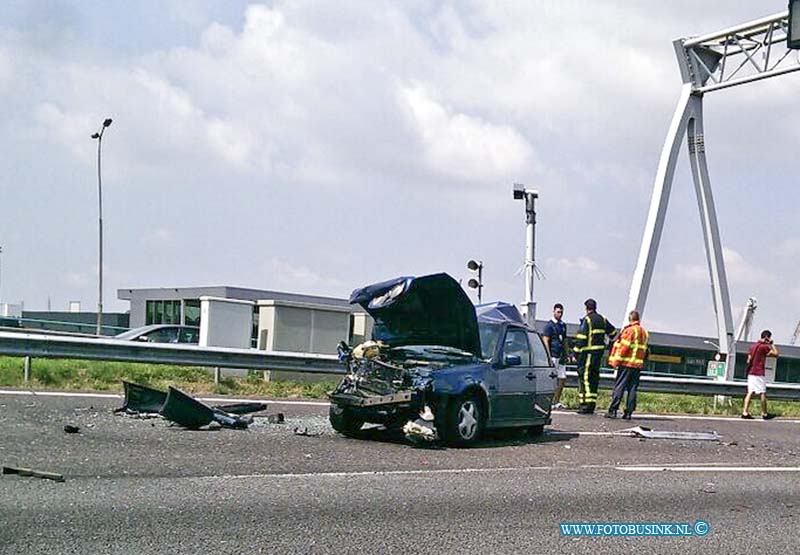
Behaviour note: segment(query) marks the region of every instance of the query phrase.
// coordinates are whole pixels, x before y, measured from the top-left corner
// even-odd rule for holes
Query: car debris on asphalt
[[[214,422],[226,428],[237,429],[246,429],[252,421],[252,417],[246,416],[239,416],[224,412],[220,409],[211,407],[195,399],[177,388],[170,386],[163,406],[159,413],[170,421],[189,429],[197,429]]]
[[[115,413],[123,412],[130,414],[143,413],[158,414],[166,401],[168,393],[157,389],[123,380],[124,394],[124,401],[123,406],[114,410]],[[267,404],[262,402],[246,402],[218,405],[211,407],[232,414],[247,414],[267,410]]]
[[[2,474],[14,474],[22,476],[28,476],[51,480],[59,482],[64,482],[65,480],[62,474],[37,470],[22,467],[4,466],[2,468]]]
[[[285,415],[282,413],[275,413],[277,414],[272,414],[267,416],[267,422],[271,424],[281,424],[285,423]]]
[[[70,434],[76,434],[80,432],[80,427],[75,425],[69,424],[68,424],[63,427],[64,432]]]
[[[431,443],[440,439],[436,429],[433,426],[431,422],[427,422],[421,418],[414,420],[409,420],[402,428],[406,438],[417,444]]]
[[[140,417],[150,417],[161,416],[181,426],[191,429],[197,429],[214,422],[226,428],[235,429],[247,429],[252,422],[252,417],[248,414],[265,410],[268,404],[261,402],[237,403],[214,406],[207,405],[176,388],[170,386],[167,392],[123,380],[125,396],[123,406],[113,412]],[[280,414],[281,422],[284,415]]]
[[[293,431],[294,435],[309,437],[319,437],[323,435],[323,432],[319,431],[313,431],[315,432],[310,431],[308,427],[303,426],[301,427],[295,427]]]
[[[666,431],[656,431],[647,427],[639,426],[611,433],[615,435],[626,435],[630,437],[635,437],[647,439],[693,440],[708,441],[719,441],[722,437],[716,431],[704,432]]]

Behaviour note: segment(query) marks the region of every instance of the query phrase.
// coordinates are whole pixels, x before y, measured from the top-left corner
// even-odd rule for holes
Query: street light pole
[[[98,256],[99,260],[98,275],[98,302],[96,332],[98,336],[102,335],[103,295],[103,229],[102,206],[102,188],[101,165],[101,149],[104,130],[110,126],[112,122],[112,118],[106,118],[97,133],[91,135],[91,139],[97,139],[98,143],[97,160],[98,192]]]
[[[523,308],[524,316],[528,325],[533,328],[535,326],[536,310],[536,304],[534,300],[534,281],[536,273],[535,254],[535,228],[536,222],[535,201],[538,197],[538,191],[526,188],[523,184],[515,183],[513,187],[513,198],[516,200],[524,200],[525,204],[526,220],[526,237],[525,274],[525,300],[523,304]]]

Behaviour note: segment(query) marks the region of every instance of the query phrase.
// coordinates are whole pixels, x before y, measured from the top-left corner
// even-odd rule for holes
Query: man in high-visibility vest
[[[613,346],[608,361],[609,365],[617,370],[617,374],[612,395],[612,400],[607,412],[606,417],[615,419],[624,394],[627,390],[626,406],[622,418],[630,420],[636,405],[636,397],[641,371],[644,365],[648,352],[648,343],[649,333],[641,326],[639,312],[634,310],[629,313],[629,323],[621,332]]]
[[[615,331],[614,326],[605,318],[596,312],[597,304],[594,299],[590,298],[585,301],[586,315],[581,321],[579,330],[575,337],[573,350],[577,355],[577,369],[579,380],[579,404],[578,414],[593,414],[596,406],[600,374],[599,372],[601,361],[606,344],[605,340],[606,336],[613,338]]]

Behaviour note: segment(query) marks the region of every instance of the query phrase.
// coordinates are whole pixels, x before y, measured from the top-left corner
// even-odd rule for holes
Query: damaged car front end
[[[535,398],[522,392],[507,391],[518,397],[516,410],[510,410],[511,397],[502,393],[514,385],[507,379],[513,371],[497,374],[508,366],[522,366],[516,358],[499,359],[495,356],[507,327],[514,327],[526,337],[536,333],[525,328],[522,321],[492,322],[480,334],[475,308],[457,282],[444,273],[416,278],[404,277],[355,290],[349,302],[361,305],[374,319],[373,339],[351,349],[343,342],[339,347],[340,358],[347,367],[347,375],[331,394],[330,421],[333,428],[346,435],[355,434],[365,422],[381,424],[390,429],[400,429],[414,442],[444,441],[450,444],[468,444],[478,439],[485,428],[511,425],[540,427],[549,422],[549,400],[539,402],[539,412],[533,409]],[[549,358],[543,355],[544,365],[549,368]],[[530,355],[525,367],[532,367]]]
[[[473,354],[449,347],[439,346],[411,346],[393,347],[383,342],[371,341],[357,347],[351,351],[340,344],[340,354],[348,368],[348,373],[331,396],[330,421],[335,430],[346,434],[355,432],[366,422],[382,424],[388,428],[402,429],[411,440],[433,441],[440,439],[435,415],[443,413],[445,400],[439,390],[455,388],[443,384],[444,373],[448,368],[459,367],[470,363],[477,364],[478,360]]]

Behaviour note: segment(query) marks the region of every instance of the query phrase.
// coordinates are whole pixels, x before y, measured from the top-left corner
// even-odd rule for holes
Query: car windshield
[[[403,356],[413,356],[423,358],[432,358],[437,359],[442,357],[449,358],[455,357],[462,358],[474,358],[475,354],[452,347],[444,346],[410,345],[391,348],[394,353],[403,353]]]
[[[136,328],[117,334],[114,338],[123,340],[127,340],[135,338],[140,335],[144,334],[151,330],[156,328],[153,326],[146,326],[144,327]]]
[[[489,359],[494,355],[495,350],[501,330],[501,325],[494,323],[479,322],[478,327],[482,352],[484,358]]]

